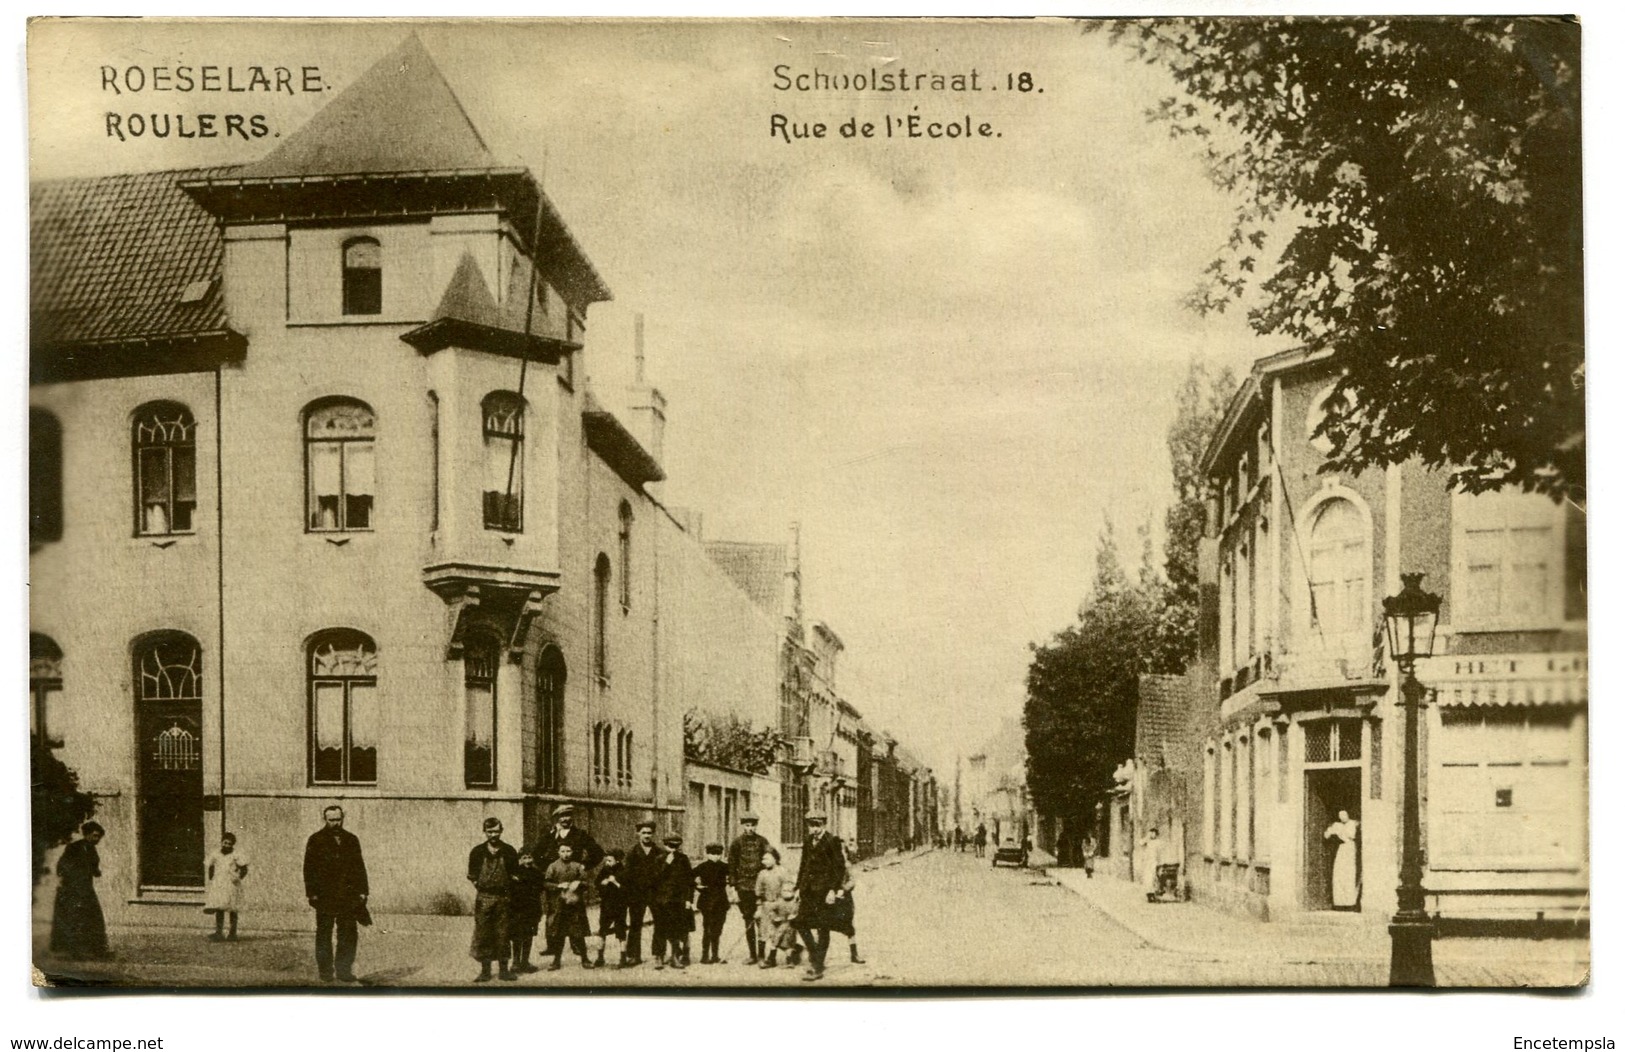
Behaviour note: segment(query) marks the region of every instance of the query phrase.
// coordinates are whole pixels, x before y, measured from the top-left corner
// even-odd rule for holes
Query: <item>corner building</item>
[[[266,157],[248,165],[37,183],[32,190],[31,557],[31,720],[96,797],[105,841],[103,895],[111,911],[200,898],[205,856],[223,830],[235,831],[256,865],[247,907],[302,907],[301,848],[327,803],[342,803],[366,850],[377,910],[438,910],[467,894],[459,859],[489,814],[527,842],[566,798],[603,844],[629,843],[636,819],[654,813],[664,830],[682,826],[682,696],[663,698],[662,573],[716,570],[645,487],[664,477],[658,459],[664,400],[649,389],[631,429],[594,399],[583,381],[587,310],[610,293],[532,176],[495,160],[415,37],[377,64]],[[776,624],[765,615],[743,629],[759,650],[718,671],[734,691],[772,692]],[[679,695],[712,689],[693,679]]]
[[[1233,400],[1201,462],[1211,486],[1209,537],[1203,545],[1201,654],[1189,677],[1192,721],[1188,740],[1139,751],[1154,779],[1166,765],[1182,786],[1150,820],[1182,829],[1188,876],[1195,896],[1266,917],[1316,915],[1330,922],[1385,924],[1396,908],[1405,747],[1397,668],[1385,653],[1382,598],[1400,591],[1400,573],[1424,572],[1423,587],[1443,597],[1433,658],[1417,662],[1416,676],[1429,691],[1420,738],[1421,812],[1428,911],[1447,924],[1520,928],[1553,923],[1571,931],[1588,920],[1585,525],[1582,513],[1545,497],[1516,491],[1469,495],[1450,491],[1446,474],[1413,462],[1349,475],[1322,471],[1329,446],[1315,434],[1339,374],[1329,352],[1289,351],[1259,360]],[[1357,902],[1333,903],[1334,853],[1324,834],[1343,810],[1360,823],[1355,860]]]

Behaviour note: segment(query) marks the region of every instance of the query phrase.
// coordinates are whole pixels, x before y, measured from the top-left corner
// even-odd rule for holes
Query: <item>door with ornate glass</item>
[[[199,646],[191,637],[176,633],[145,638],[135,650],[137,762],[136,766],[139,879],[142,886],[199,887],[204,883],[204,826],[202,764],[202,665]]]

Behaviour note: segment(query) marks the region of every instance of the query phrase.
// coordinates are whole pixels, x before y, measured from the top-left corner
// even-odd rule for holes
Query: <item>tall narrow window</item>
[[[619,507],[619,521],[620,603],[623,613],[629,612],[631,605],[631,537],[633,514],[629,502],[623,500]]]
[[[363,237],[347,240],[343,246],[343,315],[379,315],[382,311],[382,255],[380,243],[373,238]]]
[[[30,436],[29,457],[29,533],[31,545],[59,541],[62,535],[62,440],[60,423],[50,411],[31,407],[29,413]]]
[[[566,667],[560,650],[552,645],[544,649],[538,662],[535,687],[538,726],[536,782],[540,791],[558,790],[563,787],[563,755],[564,695],[566,680]]]
[[[438,530],[439,524],[440,496],[440,402],[437,394],[431,390],[428,394],[430,406],[431,466],[431,531]]]
[[[624,765],[622,771],[621,784],[622,788],[631,789],[633,781],[634,733],[627,729],[624,733]]]
[[[355,630],[337,629],[318,634],[308,648],[310,723],[310,777],[313,784],[375,784],[377,780],[377,750],[379,715],[376,688],[377,661],[376,648],[371,638]]]
[[[1351,654],[1361,646],[1370,647],[1369,638],[1362,638],[1371,625],[1369,587],[1371,568],[1371,558],[1364,521],[1354,504],[1344,498],[1325,502],[1314,518],[1310,533],[1308,560],[1311,597],[1310,624],[1313,641],[1329,648]]]
[[[496,726],[496,678],[500,648],[494,638],[480,635],[469,641],[464,650],[464,671],[466,710],[465,751],[464,755],[465,785],[471,788],[490,788],[496,785],[495,758]]]
[[[307,488],[306,527],[313,532],[363,531],[372,529],[375,485],[374,449],[375,423],[373,411],[364,403],[350,399],[332,399],[307,408],[305,432]]]
[[[593,620],[593,638],[594,672],[600,684],[608,684],[607,649],[607,616],[611,571],[610,562],[607,556],[600,553],[596,560],[594,574],[595,582]]]
[[[52,748],[61,746],[64,742],[53,730],[50,719],[51,697],[62,690],[62,654],[58,646],[50,637],[37,633],[30,633],[30,692],[32,704],[30,713],[31,733],[42,745]]]
[[[183,405],[165,402],[149,404],[137,410],[132,427],[135,468],[137,534],[145,536],[159,536],[192,532],[196,500],[196,425],[192,413]]]
[[[524,462],[524,403],[516,394],[495,391],[482,401],[484,449],[486,473],[483,497],[483,515],[486,528],[514,532],[522,530]]]

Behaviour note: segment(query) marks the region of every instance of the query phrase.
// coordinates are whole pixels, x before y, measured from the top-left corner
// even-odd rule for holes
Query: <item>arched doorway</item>
[[[139,881],[143,886],[198,887],[203,885],[204,846],[202,736],[202,658],[198,642],[184,633],[166,632],[142,637],[133,648],[135,694],[136,772]]]
[[[550,645],[544,648],[538,660],[535,683],[535,693],[537,724],[536,788],[544,792],[558,792],[564,789],[564,701],[567,671],[564,659],[558,647]]]

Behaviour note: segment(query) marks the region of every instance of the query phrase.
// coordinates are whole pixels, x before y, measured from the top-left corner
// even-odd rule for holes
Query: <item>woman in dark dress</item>
[[[83,824],[81,839],[68,844],[57,862],[58,885],[55,899],[50,949],[52,953],[68,959],[95,959],[109,956],[104,916],[95,891],[94,879],[100,876],[99,856],[96,846],[104,836],[104,829],[94,821]]]

